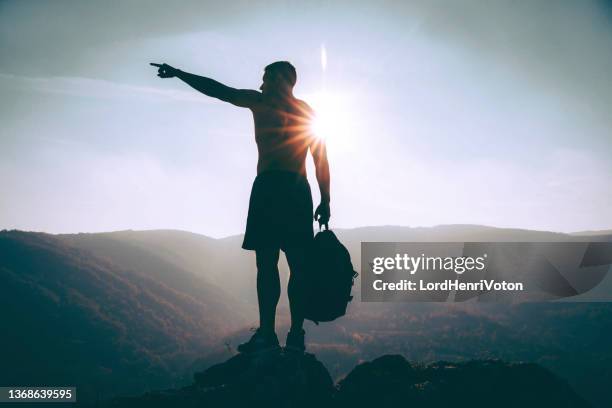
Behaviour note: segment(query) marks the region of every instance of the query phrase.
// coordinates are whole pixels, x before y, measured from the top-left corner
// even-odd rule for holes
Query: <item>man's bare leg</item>
[[[265,249],[256,251],[257,275],[257,291],[259,308],[260,326],[250,340],[238,346],[238,351],[242,353],[256,353],[271,350],[280,350],[278,339],[275,333],[275,317],[277,304],[280,296],[280,283],[278,267],[279,249]]]
[[[259,310],[260,330],[266,333],[275,333],[275,321],[276,309],[280,296],[280,283],[278,266],[279,254],[280,250],[275,247],[270,249],[262,249],[256,251],[257,274],[257,290]]]
[[[291,327],[287,337],[286,345],[288,349],[293,349],[297,351],[304,351],[304,338],[303,323],[304,321],[303,308],[304,295],[303,290],[303,281],[306,265],[306,258],[307,254],[305,248],[292,248],[285,251],[290,270],[290,274],[288,286],[288,294],[290,306],[291,320]]]

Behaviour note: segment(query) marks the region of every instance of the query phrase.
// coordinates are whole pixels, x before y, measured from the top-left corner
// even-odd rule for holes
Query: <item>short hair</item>
[[[287,61],[278,61],[265,66],[265,72],[273,72],[278,74],[292,87],[296,84],[297,76],[295,67]]]

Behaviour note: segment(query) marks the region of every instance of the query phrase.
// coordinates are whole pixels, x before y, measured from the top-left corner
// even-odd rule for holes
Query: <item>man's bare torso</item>
[[[312,109],[304,102],[295,98],[279,100],[267,98],[262,95],[259,102],[250,107],[254,117],[255,137],[259,155],[257,169],[258,174],[266,171],[275,170],[288,171],[306,175],[305,162],[308,150],[313,140],[311,129]]]

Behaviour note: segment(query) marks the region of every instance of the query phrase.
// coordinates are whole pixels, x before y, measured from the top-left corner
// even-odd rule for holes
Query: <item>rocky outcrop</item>
[[[564,382],[540,366],[522,363],[509,364],[499,361],[474,361],[462,363],[440,362],[428,365],[413,365],[398,355],[387,355],[359,365],[335,386],[327,370],[312,354],[297,355],[277,353],[252,357],[237,355],[194,376],[194,384],[181,389],[154,392],[138,397],[115,399],[108,405],[114,407],[309,407],[317,408],[332,407],[366,407],[371,408],[394,407],[512,407],[549,407],[582,408],[590,406]]]

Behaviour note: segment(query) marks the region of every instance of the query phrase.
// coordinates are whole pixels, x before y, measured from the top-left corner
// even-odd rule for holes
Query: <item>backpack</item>
[[[332,321],[341,316],[345,315],[348,304],[352,299],[351,292],[354,280],[359,275],[353,268],[348,250],[342,244],[331,230],[327,229],[317,233],[312,242],[309,249],[309,263],[307,272],[304,277],[304,290],[303,307],[304,317],[317,324],[322,321]]]

